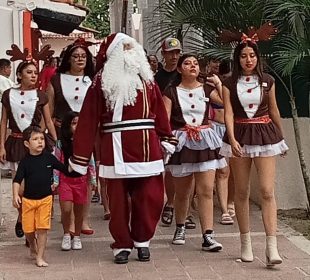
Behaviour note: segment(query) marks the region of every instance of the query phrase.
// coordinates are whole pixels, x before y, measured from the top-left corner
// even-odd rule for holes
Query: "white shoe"
[[[63,251],[67,251],[71,250],[71,238],[70,234],[67,235],[66,233],[63,237],[62,244],[61,243],[61,248]]]
[[[82,245],[81,240],[79,236],[74,236],[74,237],[71,244],[73,250],[80,250],[82,249]]]

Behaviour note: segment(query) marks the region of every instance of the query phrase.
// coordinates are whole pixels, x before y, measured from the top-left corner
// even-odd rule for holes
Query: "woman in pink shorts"
[[[88,174],[82,175],[76,172],[72,172],[69,177],[55,172],[54,177],[54,185],[58,186],[58,190],[61,209],[61,220],[63,225],[64,233],[61,247],[63,251],[74,250],[82,250],[82,244],[80,238],[81,231],[83,220],[83,212],[84,206],[87,202],[87,191],[89,183],[94,186],[96,185],[95,163],[93,159],[89,162]],[[68,164],[68,160],[72,154],[72,142],[79,115],[77,112],[70,111],[64,115],[62,122],[60,140],[55,151],[55,156],[63,163]],[[71,242],[70,227],[72,207],[73,207],[75,228],[74,236]]]

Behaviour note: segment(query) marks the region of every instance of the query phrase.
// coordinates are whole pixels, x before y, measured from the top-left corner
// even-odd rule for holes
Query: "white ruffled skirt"
[[[285,153],[289,149],[284,140],[281,141],[275,144],[261,145],[243,145],[242,148],[242,153],[243,153],[242,157],[248,157],[252,158],[259,157],[269,157],[279,155]],[[231,149],[231,145],[224,142],[220,150],[220,154],[223,156],[228,157],[234,157],[234,156]]]
[[[226,160],[219,155],[219,150],[222,145],[222,141],[216,132],[212,128],[208,127],[209,128],[202,128],[199,134],[199,140],[191,139],[188,136],[187,132],[183,130],[176,130],[172,133],[178,138],[179,142],[176,148],[176,154],[172,155],[172,159],[165,169],[171,172],[173,177],[183,177],[188,176],[195,172],[204,172],[210,170],[214,170],[224,168],[227,164]],[[188,157],[183,157],[184,154],[189,155],[188,153],[193,156],[190,160]],[[195,157],[196,159],[206,158],[206,160],[199,160],[195,161]],[[208,160],[208,158],[213,157]]]

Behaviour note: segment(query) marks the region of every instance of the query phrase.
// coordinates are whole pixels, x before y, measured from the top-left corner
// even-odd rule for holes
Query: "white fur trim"
[[[9,100],[12,112],[13,117],[17,125],[21,132],[31,125],[34,115],[36,108],[37,102],[39,101],[38,94],[36,90],[31,90],[23,91],[24,93],[25,94],[21,95],[21,90],[11,88],[9,95]]]
[[[108,48],[106,52],[107,57],[108,59],[110,55],[118,43],[123,40],[127,38],[132,38],[127,35],[123,33],[117,33],[115,37]]]
[[[113,179],[118,178],[140,178],[145,177],[156,176],[160,174],[160,173],[164,171],[164,167],[163,160],[155,160],[157,161],[145,162],[136,162],[122,163],[121,165],[122,169],[120,170],[120,168],[116,169],[116,166],[110,166],[100,165],[99,168],[99,175],[100,177]],[[122,171],[122,173],[119,173],[119,171]]]
[[[147,247],[148,249],[150,242],[151,241],[139,242],[134,241],[134,247],[136,248],[140,248]]]
[[[87,173],[88,165],[86,166],[81,166],[83,165],[74,164],[69,158],[69,166],[75,171],[83,175],[86,175]]]
[[[126,248],[123,248],[119,249],[113,249],[113,253],[114,257],[122,251],[128,251],[130,254],[131,250],[132,249]]]

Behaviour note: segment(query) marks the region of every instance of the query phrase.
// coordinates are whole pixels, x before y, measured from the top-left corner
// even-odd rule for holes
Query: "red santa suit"
[[[117,99],[113,110],[108,110],[102,87],[102,72],[99,72],[87,93],[83,104],[74,138],[74,154],[71,160],[71,165],[74,170],[84,174],[86,170],[94,145],[97,130],[99,126],[100,134],[100,161],[99,176],[106,178],[111,218],[109,226],[110,231],[115,241],[111,246],[114,250],[114,255],[123,250],[129,250],[134,247],[148,247],[149,241],[153,236],[163,206],[164,190],[161,172],[164,172],[163,151],[161,145],[171,147],[178,144],[172,133],[159,88],[156,84],[148,84],[143,81],[143,89],[138,90],[134,105],[124,106],[121,100]],[[101,50],[100,55],[109,51],[115,45],[110,43],[105,44],[106,52]],[[128,203],[128,194],[131,198],[131,218]],[[108,38],[112,41],[115,37],[114,33]],[[118,39],[122,38],[123,33]]]

